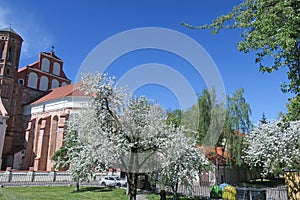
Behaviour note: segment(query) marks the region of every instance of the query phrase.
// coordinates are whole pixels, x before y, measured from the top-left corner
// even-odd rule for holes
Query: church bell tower
[[[17,83],[17,77],[19,61],[20,57],[20,53],[23,39],[10,27],[4,29],[0,29],[0,97],[0,101],[6,110],[8,117],[6,124],[6,130],[4,143],[2,157],[2,168],[6,166],[11,166],[13,163],[13,158],[14,152],[17,146],[20,146],[21,142],[22,135],[21,135],[19,118],[21,117],[20,113],[22,113],[22,106],[18,102],[20,95],[21,90]]]

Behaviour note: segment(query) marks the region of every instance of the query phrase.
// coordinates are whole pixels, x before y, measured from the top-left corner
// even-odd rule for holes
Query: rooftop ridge
[[[2,29],[0,29],[0,31],[4,31],[13,33],[19,35],[15,30],[10,27],[12,26],[7,27]]]

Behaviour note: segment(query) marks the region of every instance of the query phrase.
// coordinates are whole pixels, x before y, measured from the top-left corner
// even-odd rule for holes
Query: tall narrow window
[[[55,79],[52,80],[51,88],[55,88],[59,87],[59,81]]]
[[[5,45],[1,46],[0,50],[1,48],[0,57],[1,60],[4,59],[4,46]]]
[[[28,85],[27,86],[32,88],[37,89],[37,87],[38,77],[36,73],[32,72],[30,72],[29,75],[28,81]]]
[[[49,90],[48,89],[48,78],[45,76],[41,76],[39,89],[43,91]]]
[[[46,58],[43,58],[42,61],[41,65],[41,69],[46,72],[49,72],[50,65],[50,61]]]
[[[58,62],[54,62],[53,67],[53,74],[59,76],[60,74],[60,64]]]
[[[7,60],[10,61],[11,61],[12,57],[12,48],[10,47],[7,54]]]

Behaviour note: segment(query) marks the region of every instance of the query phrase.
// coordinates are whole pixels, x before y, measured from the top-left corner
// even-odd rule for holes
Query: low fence
[[[259,189],[249,188],[244,188],[245,194],[246,195],[242,194],[237,195],[237,200],[250,200],[248,199],[257,200],[288,200],[288,196],[287,187],[285,186],[278,186],[280,187],[268,188]],[[210,195],[210,188],[211,184],[207,182],[208,183],[203,183],[194,185],[190,188],[185,187],[187,186],[180,185],[178,188],[178,194],[187,195],[187,196],[204,198],[205,199],[209,199]],[[262,192],[260,191],[265,191],[265,195],[261,195],[265,197],[254,197],[257,196],[261,196],[255,194],[256,190]],[[158,192],[162,189],[164,189],[168,192],[172,192],[160,185],[156,185],[156,188]],[[237,190],[242,191],[237,188]]]
[[[3,172],[0,172],[0,185],[5,186],[28,185],[75,185],[76,183],[72,181],[70,174],[67,172],[45,172],[23,171],[7,171]],[[195,197],[210,198],[210,186],[213,184],[209,182],[201,182],[201,184],[196,184],[189,188],[181,184],[178,188],[178,193],[189,196]],[[266,192],[266,200],[288,200],[288,194],[286,186],[279,186],[281,187],[269,188],[263,188]],[[90,178],[88,182],[81,184],[84,185],[98,185],[98,182],[102,176],[111,175],[113,174],[101,173],[96,173],[95,176]],[[161,185],[156,184],[156,190],[167,189]],[[239,197],[238,200],[248,200],[247,194],[242,196],[244,197]],[[170,193],[171,191],[166,190]]]
[[[67,172],[44,172],[24,171],[7,171],[3,172],[0,172],[0,185],[4,186],[7,185],[53,185],[70,184],[74,184],[76,183],[72,181],[70,174]],[[97,184],[101,177],[102,177],[109,174],[106,173],[96,173],[94,177],[90,177],[90,178],[88,182],[83,184],[93,185]]]
[[[277,186],[279,187],[271,188],[267,188],[266,195],[267,196],[267,200],[288,200],[288,190],[286,186]]]
[[[191,187],[187,187],[183,185],[179,185],[177,190],[178,194],[185,195],[193,197],[200,197],[205,198],[210,197],[210,187],[211,183],[207,182],[199,184],[195,184]],[[164,187],[163,185],[157,184],[156,187],[157,192],[159,192],[163,189],[164,190],[166,190],[166,192],[171,192],[169,189]]]

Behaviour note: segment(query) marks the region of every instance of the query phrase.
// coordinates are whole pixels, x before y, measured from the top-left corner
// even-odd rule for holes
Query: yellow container
[[[237,198],[237,193],[235,187],[229,185],[225,187],[222,192],[222,199],[225,200],[236,200]]]

